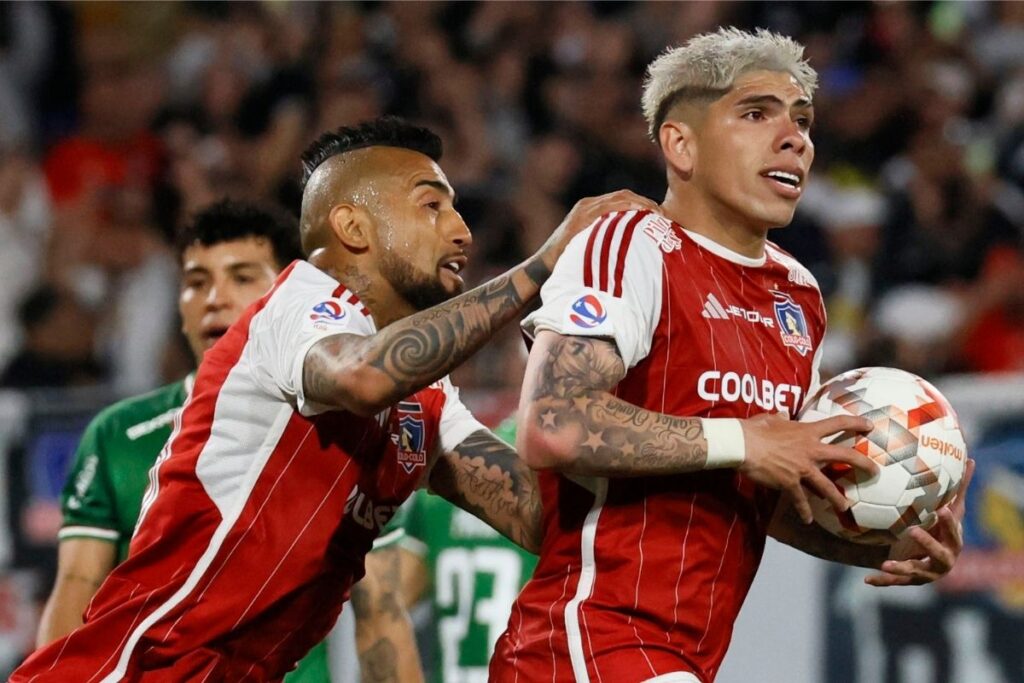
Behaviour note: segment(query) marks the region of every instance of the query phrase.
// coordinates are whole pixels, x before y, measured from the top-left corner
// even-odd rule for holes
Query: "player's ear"
[[[333,206],[330,211],[328,220],[332,232],[337,240],[350,249],[356,251],[363,251],[370,245],[370,233],[372,222],[367,212],[361,207],[351,204],[344,203]]]
[[[681,121],[666,119],[659,129],[659,142],[667,164],[685,179],[689,179],[692,174],[696,155],[694,131],[689,125]]]

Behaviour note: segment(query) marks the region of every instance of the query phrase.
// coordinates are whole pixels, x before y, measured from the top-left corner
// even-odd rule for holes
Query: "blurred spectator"
[[[965,318],[964,302],[947,290],[938,287],[915,284],[892,289],[878,302],[872,321],[878,333],[869,352],[868,365],[891,365],[925,377],[934,376],[943,372],[953,353],[953,342],[960,326]]]
[[[963,354],[964,370],[976,372],[1004,372],[1009,371],[1024,372],[1024,264],[1020,253],[1012,249],[1002,249],[992,253],[970,298],[970,319],[966,326]]]
[[[0,7],[0,147],[29,144],[37,128],[36,121],[32,108],[35,92],[49,58],[51,35],[43,5],[35,3],[3,3]]]
[[[971,176],[966,168],[963,147],[920,133],[911,144],[907,157],[893,162],[903,177],[896,180],[898,188],[891,198],[874,272],[875,285],[879,292],[901,283],[916,282],[931,284],[964,283],[977,278],[990,250],[999,245],[1019,242],[1020,234],[999,206],[992,202],[991,186],[986,177]]]
[[[0,289],[0,367],[4,366],[20,342],[16,313],[18,304],[34,286],[41,274],[51,219],[49,196],[41,172],[27,152],[4,151],[0,145],[0,251],[0,271],[3,275],[3,285]]]
[[[0,378],[0,386],[10,388],[66,387],[97,382],[103,375],[93,357],[94,320],[71,293],[49,285],[44,285],[31,293],[19,306],[18,317],[24,331],[24,343],[22,349],[9,363]]]

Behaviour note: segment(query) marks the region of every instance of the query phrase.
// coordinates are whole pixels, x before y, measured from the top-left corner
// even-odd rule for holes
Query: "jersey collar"
[[[762,267],[766,262],[767,256],[767,252],[763,253],[761,257],[753,258],[737,253],[701,234],[690,231],[683,228],[683,232],[692,240],[704,249],[726,260],[743,266],[752,267]]]

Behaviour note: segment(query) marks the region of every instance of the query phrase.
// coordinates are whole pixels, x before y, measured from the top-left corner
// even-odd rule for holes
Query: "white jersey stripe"
[[[591,509],[585,519],[581,534],[581,556],[582,564],[575,597],[566,604],[565,613],[566,634],[573,671],[577,683],[590,683],[579,624],[579,610],[581,603],[591,595],[596,577],[595,550],[595,541],[598,522],[607,495],[608,479],[600,478],[595,483],[595,498]]]
[[[675,606],[673,612],[673,627],[678,625],[679,591],[679,587],[685,570],[688,540],[689,535],[692,525],[696,499],[696,492],[691,495],[689,506],[689,516],[684,534],[678,574],[674,590],[675,602]],[[668,639],[669,634],[665,633]]]
[[[605,242],[610,243],[607,259],[603,261],[600,282],[602,291],[610,293],[614,290],[614,277],[619,251],[625,232],[625,228],[628,223],[628,218],[637,213],[633,211],[623,215],[605,237]],[[606,245],[602,244],[601,250],[602,254]]]
[[[261,587],[254,594],[250,602],[232,627],[232,631],[240,624],[290,554],[292,550],[308,529],[313,520],[329,499],[353,461],[349,459],[336,477],[334,481],[306,522],[296,535],[293,541],[282,555],[274,569],[270,572]],[[291,463],[283,469],[281,475],[287,470]],[[259,513],[253,519],[254,525]],[[311,426],[309,434],[313,431]]]
[[[195,598],[201,601],[214,582],[227,565],[228,560],[232,557],[237,549],[242,545],[242,541],[255,524],[256,520],[269,501],[270,495],[279,483],[288,467],[301,449],[312,432],[314,427],[310,427],[291,455],[287,464],[278,475],[271,487],[268,494],[255,514],[248,527],[242,533],[226,556],[221,566],[213,575],[201,593]],[[165,635],[164,640],[175,631],[177,625],[188,612],[183,612],[167,631]]]
[[[601,261],[601,254],[604,240],[606,239],[609,231],[613,229],[612,224],[616,219],[617,214],[611,214],[595,229],[596,235],[593,244],[593,249],[586,255],[590,260],[590,271],[592,274],[592,281],[586,285],[599,290],[602,279],[603,265]]]
[[[700,652],[701,647],[709,632],[714,611],[715,593],[715,588],[723,567],[728,551],[732,533],[739,515],[734,513],[726,538],[719,566],[711,585],[710,590],[710,603],[708,612],[708,616],[704,632],[696,647],[696,651]]]
[[[119,649],[124,646],[126,640],[131,632],[131,628],[138,622],[139,618],[144,612],[146,606],[149,602],[149,596],[147,596],[140,607],[137,613],[133,619],[132,623],[119,644],[117,649],[114,649],[108,657],[94,674],[86,683],[92,683],[102,672],[107,665],[116,655]],[[106,677],[104,681],[109,680],[112,674]],[[131,595],[134,596],[136,591],[134,589]],[[122,676],[118,676],[120,679]]]
[[[185,408],[191,401],[194,378],[190,383],[186,377],[186,397],[183,405],[174,416],[172,432],[162,448],[159,455],[148,473],[148,484],[141,504],[140,513],[135,525],[135,532],[139,528],[159,490],[159,469],[161,465],[171,454],[171,445],[178,436],[182,425],[182,416]]]
[[[639,593],[644,565],[643,539],[647,524],[647,498],[645,494],[643,501],[643,520],[638,544],[639,558],[639,563],[637,580],[635,590],[635,597],[633,614],[637,613],[639,605]],[[632,613],[627,621],[633,626],[634,635],[640,643],[640,651],[644,658],[653,675],[658,674],[646,653],[646,643],[640,635],[633,620]]]
[[[550,629],[548,637],[548,641],[552,659],[552,683],[555,683],[557,675],[557,661],[554,649],[553,639],[555,628],[553,617],[553,611],[555,604],[560,603],[565,597],[569,580],[572,575],[570,567],[566,565],[566,575],[563,584],[563,589],[561,594],[557,600],[551,603],[548,610]]]
[[[244,483],[248,486],[240,494],[237,504],[233,506],[228,516],[224,517],[213,533],[206,549],[181,587],[169,599],[154,610],[131,634],[114,670],[101,683],[113,683],[125,675],[131,655],[139,641],[148,629],[161,619],[189,596],[206,573],[222,546],[227,536],[243,509],[243,502],[248,499],[258,477],[252,477]],[[253,466],[261,472],[294,413],[289,404],[281,404],[268,429],[268,438],[262,440],[264,445],[261,452],[254,453]],[[217,400],[216,414],[224,397],[230,397],[233,392],[227,392],[222,389]],[[204,453],[210,448],[214,439],[212,434],[203,449]],[[232,381],[231,371],[225,383]]]

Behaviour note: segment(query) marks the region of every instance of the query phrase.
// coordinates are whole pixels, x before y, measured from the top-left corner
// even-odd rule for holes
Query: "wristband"
[[[703,434],[707,442],[707,456],[704,469],[735,468],[745,460],[745,441],[742,426],[739,419],[731,418],[701,418]]]

